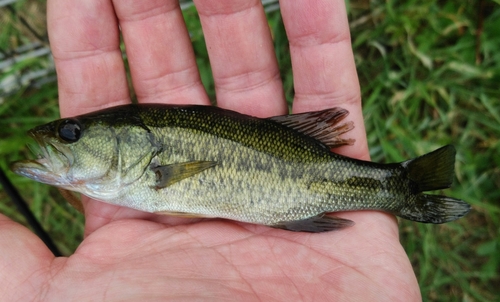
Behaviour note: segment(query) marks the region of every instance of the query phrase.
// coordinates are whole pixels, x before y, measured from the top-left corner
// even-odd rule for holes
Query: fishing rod
[[[3,171],[0,167],[0,183],[3,187],[5,191],[12,201],[18,210],[25,218],[27,222],[37,236],[40,238],[56,257],[62,256],[62,254],[56,246],[51,238],[48,234],[43,228],[38,221],[29,208],[26,202],[21,196],[16,188],[12,184]]]

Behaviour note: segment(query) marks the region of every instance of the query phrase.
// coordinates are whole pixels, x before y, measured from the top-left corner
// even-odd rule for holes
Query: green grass
[[[500,265],[500,240],[498,235],[500,228],[500,171],[499,167],[500,157],[500,56],[496,51],[500,46],[500,10],[495,5],[489,15],[479,17],[476,2],[468,1],[457,4],[451,1],[372,2],[372,8],[351,9],[352,37],[364,101],[364,112],[372,159],[386,162],[399,161],[420,155],[446,144],[454,144],[458,150],[456,167],[457,179],[453,188],[445,193],[472,203],[473,209],[466,218],[444,225],[424,225],[401,220],[401,241],[413,264],[425,300],[491,301],[499,298],[498,288]],[[480,36],[475,35],[480,17],[484,19],[484,30]],[[479,40],[479,53],[475,51]]]
[[[426,225],[404,221],[400,223],[401,241],[415,269],[425,301],[492,301],[500,298],[500,235],[500,51],[500,10],[498,5],[485,1],[486,9],[480,13],[478,9],[479,1],[369,1],[359,0],[350,2],[349,12],[355,58],[361,83],[365,119],[372,159],[379,162],[391,162],[400,161],[426,153],[446,144],[453,144],[457,147],[456,182],[445,194],[468,201],[474,207],[470,214],[456,222],[443,225]],[[31,156],[25,130],[58,117],[56,84],[49,84],[38,90],[25,90],[4,99],[0,106],[0,167],[8,171],[8,163],[14,160]],[[83,219],[58,194],[54,188],[36,183],[8,172],[8,176],[20,190],[35,214],[65,254],[70,254],[81,242]],[[293,80],[286,37],[279,13],[270,13],[268,22],[273,33],[287,100],[293,100]],[[185,12],[203,82],[211,98],[215,101],[214,86],[205,45],[195,9],[191,8]],[[0,190],[0,211],[18,221],[23,221],[4,193]],[[4,48],[6,41],[23,40],[23,34],[11,26],[0,32],[0,47]],[[478,34],[479,20],[483,20],[483,30]]]

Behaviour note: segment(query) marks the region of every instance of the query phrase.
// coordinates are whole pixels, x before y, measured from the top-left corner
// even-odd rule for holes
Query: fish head
[[[118,165],[119,157],[116,132],[109,124],[90,119],[67,118],[54,121],[34,128],[28,131],[28,135],[34,139],[39,147],[38,158],[34,160],[25,160],[16,162],[11,165],[11,169],[18,174],[40,182],[92,196],[98,192],[113,195],[118,188],[112,186],[119,177]]]

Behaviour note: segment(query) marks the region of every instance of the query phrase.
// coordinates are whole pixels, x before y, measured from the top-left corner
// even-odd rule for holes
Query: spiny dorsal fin
[[[341,135],[353,129],[354,125],[352,121],[339,124],[349,113],[347,110],[337,107],[315,112],[309,112],[297,114],[271,117],[269,119],[296,130],[317,140],[324,144],[330,148],[335,148],[344,145],[351,145],[354,143],[354,139],[346,139],[340,138]]]

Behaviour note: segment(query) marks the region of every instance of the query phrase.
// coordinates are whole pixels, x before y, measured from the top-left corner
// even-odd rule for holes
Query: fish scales
[[[158,193],[168,195],[169,201],[167,205],[159,195],[152,198],[159,201],[155,206],[148,210],[152,212],[164,211],[189,212],[194,203],[200,206],[199,211],[210,215],[257,223],[272,224],[279,221],[303,219],[309,217],[314,213],[343,210],[376,208],[377,196],[381,190],[381,181],[375,181],[374,176],[382,180],[387,172],[374,169],[372,163],[366,167],[360,166],[355,170],[348,169],[350,160],[343,158],[331,161],[336,155],[315,141],[305,148],[299,149],[293,147],[298,144],[305,145],[300,139],[305,139],[277,124],[264,120],[252,119],[242,123],[240,119],[225,116],[223,121],[202,112],[184,110],[181,114],[173,116],[164,115],[163,119],[155,113],[145,112],[143,119],[147,127],[156,127],[152,131],[168,152],[163,152],[160,157],[161,163],[178,162],[188,162],[200,159],[219,162],[215,168],[171,186]],[[359,190],[344,179],[360,176],[371,179]],[[264,221],[262,216],[264,212],[276,213]],[[323,179],[330,181],[330,186],[318,184]],[[143,200],[152,196],[139,196],[137,200]],[[367,192],[370,188],[373,192],[372,199]],[[236,192],[239,197],[237,201],[233,196]],[[255,168],[259,162],[260,169]]]
[[[343,228],[353,223],[347,220],[325,216],[323,213],[354,210],[382,210],[415,221],[441,223],[456,219],[468,212],[469,206],[463,201],[442,196],[422,194],[423,190],[439,189],[451,185],[455,152],[453,146],[447,146],[413,160],[394,164],[380,164],[348,158],[331,152],[329,148],[348,143],[349,141],[336,137],[351,129],[348,123],[340,124],[348,112],[338,108],[292,116],[261,119],[214,107],[201,106],[125,105],[69,119],[63,119],[32,129],[31,133],[44,151],[43,159],[18,162],[13,165],[13,171],[37,180],[80,192],[103,201],[149,212],[223,218],[277,227],[295,231],[319,232]],[[430,169],[429,176],[421,169]]]

